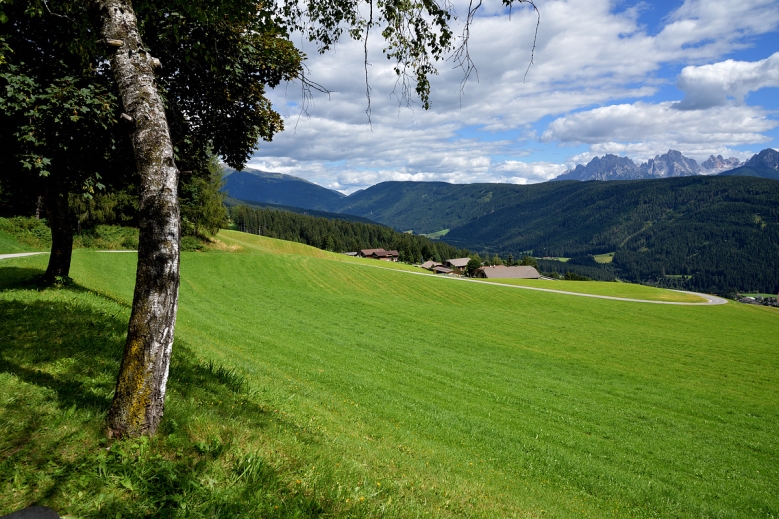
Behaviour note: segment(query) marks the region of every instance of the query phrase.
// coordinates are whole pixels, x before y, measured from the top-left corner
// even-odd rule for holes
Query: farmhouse
[[[359,256],[365,258],[369,258],[387,261],[397,262],[399,258],[399,252],[396,250],[387,251],[382,248],[377,249],[364,249],[359,252]]]
[[[475,277],[479,278],[498,279],[537,279],[541,277],[537,270],[531,266],[513,266],[509,267],[500,265],[498,266],[487,266],[479,268],[475,272]]]
[[[453,269],[457,269],[464,270],[467,266],[471,258],[465,257],[467,258],[460,258],[450,259],[445,262],[446,266]]]
[[[440,266],[443,264],[430,260],[428,260],[420,265],[420,267],[426,269],[430,270],[434,268],[435,267]]]

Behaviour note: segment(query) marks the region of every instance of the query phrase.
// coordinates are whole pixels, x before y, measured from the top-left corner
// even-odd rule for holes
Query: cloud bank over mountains
[[[737,4],[723,0],[688,0],[664,11],[661,3],[628,5],[606,0],[538,0],[541,19],[533,64],[527,73],[536,20],[532,9],[515,9],[509,19],[498,0],[487,0],[471,28],[471,54],[479,72],[461,89],[462,72],[449,62],[439,64],[440,75],[433,78],[432,110],[426,111],[413,104],[409,108],[399,105],[392,63],[382,56],[379,33],[369,39],[369,75],[371,91],[371,126],[367,122],[362,43],[345,41],[333,52],[320,56],[309,44],[301,44],[309,57],[310,77],[332,91],[329,97],[319,94],[301,117],[299,84],[277,89],[270,95],[285,119],[287,130],[259,147],[250,164],[260,169],[295,175],[346,193],[386,180],[531,183],[547,180],[600,154],[623,154],[642,162],[674,148],[701,162],[712,154],[745,159],[766,146],[776,146],[779,104],[766,94],[757,104],[752,97],[779,87],[779,52],[764,43],[779,30],[779,4],[774,0],[745,0]],[[463,14],[467,4],[458,0],[454,9]]]

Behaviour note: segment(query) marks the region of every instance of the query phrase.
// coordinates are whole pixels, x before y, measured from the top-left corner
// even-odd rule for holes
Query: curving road
[[[377,268],[415,275],[432,276],[436,278],[467,282],[472,282],[484,285],[493,285],[518,289],[539,291],[583,297],[629,302],[668,305],[693,306],[706,306],[727,304],[728,300],[714,295],[676,290],[672,290],[679,293],[694,295],[705,299],[705,301],[696,303],[686,302],[659,301],[590,294],[573,292],[546,288],[532,287],[500,283],[479,281],[474,279],[464,278],[442,275],[437,275],[426,272],[415,272],[393,269],[388,269],[379,265],[362,265],[368,267]]]

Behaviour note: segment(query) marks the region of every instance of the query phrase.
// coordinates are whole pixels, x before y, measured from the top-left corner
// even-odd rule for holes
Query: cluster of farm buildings
[[[509,266],[497,265],[495,266],[482,266],[474,271],[474,277],[493,279],[537,279],[542,277],[533,266]],[[449,259],[442,263],[431,261],[427,261],[418,266],[439,275],[460,276],[465,276],[470,257]],[[375,249],[365,249],[358,252],[350,252],[345,254],[350,256],[374,259],[384,261],[397,262],[399,258],[399,252],[395,250]]]

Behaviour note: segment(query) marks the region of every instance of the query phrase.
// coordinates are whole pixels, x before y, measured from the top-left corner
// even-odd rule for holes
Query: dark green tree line
[[[317,217],[273,209],[256,208],[240,205],[229,208],[230,218],[235,228],[243,232],[307,244],[318,248],[335,252],[356,252],[362,249],[381,248],[388,250],[398,250],[402,262],[414,263],[429,260],[440,261],[469,255],[468,250],[458,249],[444,242],[436,241],[420,236],[399,232],[384,226]]]

